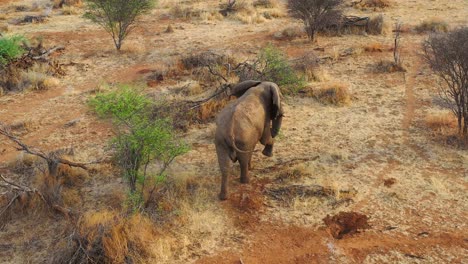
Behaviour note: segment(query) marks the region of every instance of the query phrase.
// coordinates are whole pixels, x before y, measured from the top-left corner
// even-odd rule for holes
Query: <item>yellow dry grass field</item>
[[[0,122],[11,125],[12,132],[25,143],[43,151],[69,150],[64,156],[78,162],[100,161],[86,170],[64,166],[59,168],[60,188],[48,190],[46,200],[53,200],[57,191],[62,197],[59,208],[49,209],[36,198],[22,197],[0,225],[0,263],[61,263],[80,253],[79,242],[83,248],[99,245],[102,256],[98,263],[458,263],[468,263],[468,145],[457,138],[456,120],[437,98],[437,86],[441,84],[421,57],[421,44],[429,35],[431,21],[437,21],[444,31],[468,24],[468,2],[464,0],[366,1],[384,4],[380,6],[363,5],[356,7],[346,1],[345,14],[372,17],[382,14],[388,27],[401,22],[400,57],[405,71],[376,72],[374,68],[381,61],[393,60],[393,32],[387,29],[383,34],[319,34],[316,42],[309,41],[303,31],[296,30],[293,37],[280,37],[289,29],[301,29],[301,22],[288,16],[285,0],[255,1],[245,0],[237,13],[224,16],[219,13],[221,0],[183,1],[161,0],[151,12],[145,15],[125,41],[121,51],[117,52],[108,33],[83,17],[84,3],[72,0],[65,8],[48,8],[58,1],[2,0],[0,4],[0,32],[42,39],[45,47],[64,46],[57,59],[66,74],[48,78],[36,69],[23,74],[31,80],[33,88],[11,93],[0,92]],[[217,196],[221,180],[214,143],[215,124],[212,117],[225,105],[226,101],[208,102],[194,118],[201,119],[179,134],[191,147],[188,152],[176,158],[167,171],[168,181],[155,212],[124,215],[128,187],[109,155],[109,143],[114,131],[110,122],[100,119],[90,110],[89,101],[97,92],[110,90],[117,84],[130,84],[141,87],[152,98],[184,98],[199,99],[209,96],[220,84],[186,69],[180,61],[188,55],[208,51],[231,56],[240,62],[252,57],[269,44],[281,50],[291,61],[311,53],[320,59],[318,77],[307,78],[308,96],[292,95],[284,97],[285,111],[282,129],[276,140],[274,157],[262,157],[260,144],[253,156],[250,184],[239,184],[239,164],[235,164],[229,183],[231,192],[228,201],[219,201]],[[22,185],[30,184],[41,190],[48,186],[43,180],[46,163],[17,150],[13,142],[0,135],[0,174]],[[367,216],[368,227],[338,239],[333,236],[322,219],[340,212],[355,212]],[[40,23],[15,23],[27,15],[40,15],[48,12],[46,20]],[[93,263],[83,258],[69,263]]]

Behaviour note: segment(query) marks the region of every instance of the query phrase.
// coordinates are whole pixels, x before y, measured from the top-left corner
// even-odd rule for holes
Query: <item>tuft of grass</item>
[[[370,34],[375,35],[379,35],[384,33],[386,25],[385,24],[384,17],[381,13],[377,16],[371,17],[369,21],[367,32]]]
[[[278,0],[256,0],[251,4],[255,7],[270,8],[277,8],[279,7],[279,3]]]
[[[351,98],[349,89],[348,85],[342,83],[336,82],[332,82],[326,84],[320,88],[313,91],[313,96],[320,102],[324,104],[330,105],[343,106],[347,105],[351,103]]]
[[[375,72],[378,73],[387,73],[402,72],[406,72],[406,69],[401,65],[397,64],[393,61],[387,60],[380,60],[377,64],[373,66]]]
[[[145,260],[155,259],[158,255],[157,248],[153,246],[156,244],[159,237],[159,233],[156,229],[154,224],[149,218],[137,213],[127,217],[115,211],[105,210],[88,212],[83,215],[77,225],[74,243],[70,248],[67,248],[56,257],[57,263],[67,263],[76,260],[85,260],[94,263],[145,263]],[[82,245],[88,245],[83,248]]]
[[[24,89],[41,90],[47,90],[51,88],[56,87],[59,83],[58,79],[55,78],[48,75],[46,70],[42,67],[35,64],[32,68],[26,71],[23,71],[21,75]]]
[[[449,27],[447,23],[439,18],[430,18],[432,19],[425,20],[415,27],[416,32],[420,33],[431,32],[448,32]]]
[[[387,0],[365,0],[364,3],[359,4],[363,7],[376,8],[386,8],[392,6],[392,5],[391,1]]]
[[[81,12],[82,11],[78,8],[74,6],[69,6],[67,5],[62,7],[62,14],[65,15],[79,15]]]
[[[373,42],[375,43],[371,43],[364,46],[363,48],[365,52],[382,52],[387,51],[390,49],[386,47],[381,43],[377,42]]]
[[[457,127],[457,120],[453,113],[446,113],[442,114],[434,114],[426,116],[425,120],[427,127],[428,127],[432,130],[440,133],[444,133],[450,131],[454,131]]]
[[[302,28],[298,27],[291,26],[286,28],[281,31],[274,34],[274,38],[280,40],[292,41],[293,40],[300,37],[304,34],[304,30]]]

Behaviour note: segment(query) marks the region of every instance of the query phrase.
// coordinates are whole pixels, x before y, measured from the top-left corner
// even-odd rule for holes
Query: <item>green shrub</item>
[[[16,58],[20,56],[25,52],[23,48],[21,46],[22,42],[25,41],[25,37],[18,35],[13,35],[15,36],[5,37],[0,37],[0,66],[3,66],[7,64]]]
[[[240,79],[240,81],[251,79],[274,82],[280,86],[284,94],[296,94],[305,86],[305,82],[304,78],[298,75],[291,66],[281,51],[269,43],[260,53],[255,61],[251,64],[246,64],[236,72]]]
[[[128,86],[124,86],[115,91],[98,95],[90,102],[96,113],[100,116],[112,120],[116,132],[116,136],[112,141],[115,152],[116,162],[123,171],[123,175],[128,181],[130,190],[127,201],[129,206],[132,210],[142,210],[146,201],[150,200],[158,183],[165,180],[166,176],[165,172],[167,168],[176,157],[186,152],[189,148],[177,139],[170,122],[166,119],[153,119],[151,113],[153,102],[136,89]],[[159,165],[159,170],[155,172],[147,172],[148,165],[155,159]],[[145,201],[144,193],[149,193]]]

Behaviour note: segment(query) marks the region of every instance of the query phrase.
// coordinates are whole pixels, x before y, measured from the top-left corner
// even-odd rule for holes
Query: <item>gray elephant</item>
[[[278,133],[281,126],[283,114],[283,109],[281,101],[281,93],[279,87],[274,83],[249,80],[240,83],[231,88],[230,94],[238,98],[238,99],[227,106],[218,114],[216,122],[217,126],[215,137],[215,142],[218,161],[222,176],[221,191],[218,197],[222,200],[227,199],[227,183],[230,172],[231,162],[239,161],[241,172],[240,183],[249,183],[249,170],[251,167],[251,158],[257,142],[259,142],[266,147],[262,152],[265,156],[272,157],[274,138]]]

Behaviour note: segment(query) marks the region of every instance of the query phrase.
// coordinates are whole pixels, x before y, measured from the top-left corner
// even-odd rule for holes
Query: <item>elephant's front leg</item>
[[[251,159],[252,153],[240,153],[242,154],[238,154],[238,158],[240,166],[241,171],[240,182],[243,183],[249,183],[249,170]]]
[[[273,150],[274,140],[271,134],[271,130],[269,122],[266,123],[268,124],[265,124],[264,130],[261,138],[260,141],[265,147],[263,151],[262,150],[262,154],[266,156],[271,157],[273,156]]]

